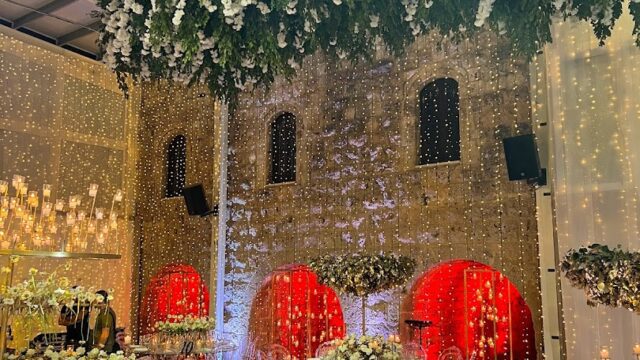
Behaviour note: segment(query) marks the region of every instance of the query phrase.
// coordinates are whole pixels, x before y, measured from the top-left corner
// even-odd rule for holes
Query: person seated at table
[[[64,306],[62,306],[58,324],[66,327],[66,335],[64,345],[65,348],[71,347],[75,349],[82,346],[89,338],[89,315],[90,307],[82,305],[78,305],[71,308]]]
[[[92,347],[102,350],[108,353],[113,353],[116,342],[116,315],[113,309],[109,306],[108,299],[108,294],[105,290],[101,290],[95,293],[104,299],[96,305],[94,311],[91,312],[91,319],[90,326],[93,330],[92,335]]]
[[[125,340],[126,336],[125,329],[122,327],[117,327],[116,330],[115,342],[113,350],[114,353],[118,353],[116,352],[121,351],[127,353],[129,349],[129,345],[127,344]]]

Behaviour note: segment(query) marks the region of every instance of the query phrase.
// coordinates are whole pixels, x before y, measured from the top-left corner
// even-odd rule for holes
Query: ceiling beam
[[[28,23],[39,18],[59,9],[74,2],[76,0],[54,0],[40,7],[36,10],[28,13],[15,20],[12,27],[16,29],[22,27]]]
[[[101,21],[99,20],[86,26],[73,31],[68,33],[61,36],[57,39],[57,44],[60,46],[64,45],[70,42],[79,38],[97,31],[101,25]]]

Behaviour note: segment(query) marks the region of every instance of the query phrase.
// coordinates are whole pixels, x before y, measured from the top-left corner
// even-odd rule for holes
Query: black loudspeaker
[[[545,185],[540,183],[544,174],[544,169],[541,169],[535,139],[533,134],[527,134],[503,139],[503,144],[508,172],[509,180],[534,180],[541,185]]]
[[[189,215],[195,215],[204,216],[212,214],[217,215],[217,207],[213,209],[210,209],[206,199],[203,187],[200,183],[192,186],[185,187],[183,190],[183,195],[185,202]]]

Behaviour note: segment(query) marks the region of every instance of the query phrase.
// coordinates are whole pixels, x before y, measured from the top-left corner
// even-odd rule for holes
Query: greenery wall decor
[[[99,41],[103,61],[117,73],[121,86],[126,89],[125,79],[130,76],[134,81],[166,79],[189,85],[200,83],[206,84],[214,96],[233,105],[238,93],[247,87],[258,85],[268,86],[277,76],[292,77],[306,56],[320,49],[332,59],[347,59],[353,62],[369,59],[377,46],[385,46],[391,54],[397,56],[420,35],[433,30],[446,37],[457,41],[486,28],[510,38],[515,53],[531,57],[545,44],[551,41],[551,19],[572,17],[590,22],[598,39],[605,41],[623,10],[624,0],[96,0],[101,8],[102,26]],[[640,0],[629,0],[629,10],[634,19],[636,43],[640,46]]]
[[[630,252],[620,248],[610,249],[607,245],[594,244],[589,246],[570,250],[565,256],[561,263],[561,268],[565,276],[573,286],[584,290],[586,295],[588,304],[594,306],[598,304],[613,307],[622,307],[640,313],[640,252]]]

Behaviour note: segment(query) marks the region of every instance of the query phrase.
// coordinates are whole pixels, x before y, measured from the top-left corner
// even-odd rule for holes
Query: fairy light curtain
[[[267,348],[273,344],[278,344],[287,348],[292,356],[301,359],[312,357],[319,345],[329,340],[341,338],[345,335],[345,325],[339,299],[332,289],[318,283],[316,275],[305,265],[288,265],[278,269],[265,279],[253,300],[249,322],[249,341],[254,342],[258,349]]]
[[[172,139],[167,148],[166,161],[166,180],[165,197],[176,197],[181,196],[185,185],[186,175],[186,152],[187,142],[184,135],[177,135]]]
[[[115,192],[120,188],[123,192],[122,203],[118,204],[118,229],[102,247],[86,249],[97,252],[118,253],[122,258],[115,260],[96,260],[23,258],[15,268],[14,282],[24,280],[32,267],[44,272],[58,271],[59,275],[68,277],[72,284],[113,289],[114,300],[111,304],[118,316],[118,326],[130,327],[132,263],[132,224],[129,220],[133,197],[135,154],[130,148],[134,135],[132,129],[136,127],[139,101],[139,88],[134,88],[128,101],[123,98],[113,74],[101,64],[60,49],[5,27],[0,27],[0,179],[11,182],[13,175],[23,175],[26,183],[42,197],[44,184],[51,184],[51,198],[64,200],[68,204],[70,195],[83,196],[82,209],[92,200],[88,191],[91,184],[98,184],[96,207],[104,207],[108,213]],[[6,266],[7,257],[0,257],[0,266]]]
[[[164,267],[150,280],[143,297],[140,316],[141,326],[140,330],[143,335],[151,333],[156,322],[161,321],[167,321],[169,315],[192,315],[196,317],[209,316],[209,292],[199,273],[191,265],[177,264],[169,264]]]
[[[419,129],[420,133],[419,146],[419,163],[423,165],[460,160],[459,101],[458,81],[450,78],[440,78],[426,85],[420,92],[420,114]]]
[[[538,89],[547,89],[546,99],[539,102],[537,112],[549,114],[551,127],[551,155],[556,214],[558,249],[561,257],[570,249],[593,243],[617,245],[636,251],[640,250],[640,212],[639,208],[640,150],[640,75],[638,68],[640,52],[634,45],[631,35],[632,20],[629,14],[624,14],[605,46],[600,47],[588,25],[565,22],[554,25],[554,42],[545,48],[544,57],[536,64],[538,69]],[[633,345],[640,340],[640,316],[621,309],[595,308],[587,306],[583,291],[574,288],[562,279],[562,302],[568,360],[596,359],[602,347],[608,347],[611,359],[631,357]]]
[[[530,309],[513,283],[498,271],[486,265],[477,262],[465,260],[455,260],[440,264],[432,268],[419,277],[403,301],[400,325],[403,343],[420,343],[420,333],[405,326],[404,320],[411,319],[432,321],[432,325],[422,331],[422,345],[430,359],[436,359],[448,351],[460,352],[465,359],[520,360],[537,360],[537,353],[535,345],[535,332]]]

